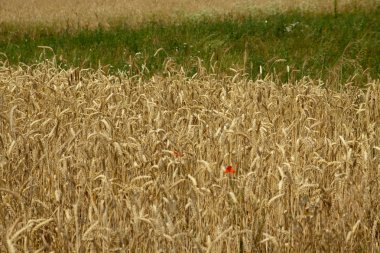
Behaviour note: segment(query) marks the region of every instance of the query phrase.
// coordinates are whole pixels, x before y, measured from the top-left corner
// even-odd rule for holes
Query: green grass
[[[26,29],[4,25],[0,25],[0,50],[11,64],[23,63],[32,64],[53,56],[51,50],[38,48],[41,46],[47,46],[52,48],[58,64],[64,67],[78,66],[96,68],[100,65],[109,65],[108,70],[113,71],[122,70],[134,74],[143,73],[147,75],[164,72],[169,58],[177,71],[181,65],[189,76],[199,71],[199,61],[206,71],[218,74],[233,74],[230,68],[246,73],[253,78],[258,77],[260,66],[262,66],[264,75],[271,73],[285,81],[289,78],[297,79],[306,76],[327,80],[338,79],[344,83],[355,74],[358,81],[365,77],[380,78],[380,8],[368,12],[360,11],[335,14],[317,14],[296,12],[270,15],[261,14],[248,16],[227,15],[222,17],[210,17],[204,16],[185,20],[175,23],[150,22],[138,27],[130,27],[122,22],[108,29],[89,30],[85,29],[75,32],[69,30],[58,32],[46,27]],[[288,65],[291,73],[286,72]]]

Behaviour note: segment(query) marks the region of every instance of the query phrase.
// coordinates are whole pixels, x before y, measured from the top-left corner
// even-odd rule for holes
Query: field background
[[[0,252],[163,252],[198,252],[202,253],[247,252],[380,252],[380,56],[380,1],[338,1],[338,12],[334,12],[334,1],[76,1],[0,1]],[[234,173],[226,171],[227,166],[232,166]]]
[[[250,2],[238,1],[233,4],[228,1],[180,1],[166,2],[140,1],[117,1],[113,4],[107,2],[64,2],[60,8],[54,9],[59,3],[47,1],[37,1],[27,4],[15,1],[2,1],[0,20],[0,59],[14,66],[21,63],[30,65],[38,63],[42,60],[54,58],[58,66],[66,69],[73,67],[98,69],[101,65],[106,72],[115,73],[120,70],[127,72],[131,75],[142,74],[148,78],[156,74],[165,75],[168,69],[185,72],[186,76],[192,76],[199,72],[221,76],[239,73],[253,79],[269,75],[283,82],[299,80],[306,76],[316,79],[321,79],[330,87],[343,83],[354,83],[359,86],[373,79],[379,78],[380,66],[380,27],[380,9],[377,1],[338,1],[337,13],[334,12],[334,1],[266,1]]]
[[[241,12],[246,13],[252,11],[274,12],[279,11],[283,12],[285,11],[299,9],[303,11],[316,12],[334,12],[334,0],[317,0],[313,1],[293,0],[239,0],[235,1],[219,0],[209,0],[205,1],[201,0],[180,0],[182,1],[170,0],[165,1],[161,0],[130,0],[126,1],[118,0],[114,1],[108,0],[86,0],[82,1],[76,0],[58,1],[60,0],[34,0],[25,2],[21,0],[0,0],[0,23],[21,24],[25,24],[29,26],[34,24],[47,26],[52,25],[60,27],[73,26],[97,28],[100,25],[107,25],[122,18],[127,19],[129,23],[134,24],[154,18],[158,18],[164,20],[167,18],[179,18],[196,14],[219,14],[233,12]],[[351,0],[338,0],[338,10],[345,10],[355,8],[371,9],[379,3],[379,0],[369,0],[365,1]]]

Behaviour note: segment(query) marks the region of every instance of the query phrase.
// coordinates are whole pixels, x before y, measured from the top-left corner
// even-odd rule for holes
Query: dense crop
[[[296,84],[275,84],[271,79],[248,81],[239,76],[218,79],[198,73],[194,78],[187,78],[179,73],[145,80],[142,76],[129,77],[124,74],[106,75],[100,70],[62,70],[49,62],[34,66],[0,67],[0,228],[1,234],[0,251],[79,252],[378,252],[380,248],[380,201],[379,197],[380,171],[379,155],[380,151],[380,83],[374,81],[361,90],[348,86],[337,92],[324,88],[317,82],[306,78]]]

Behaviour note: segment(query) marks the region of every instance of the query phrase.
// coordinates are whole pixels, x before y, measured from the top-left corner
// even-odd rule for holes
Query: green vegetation
[[[228,15],[221,17],[211,17],[203,16],[172,23],[153,21],[140,27],[131,27],[121,22],[115,26],[95,30],[85,29],[75,32],[68,30],[58,32],[51,28],[41,27],[22,32],[19,28],[4,25],[0,26],[0,50],[11,64],[22,62],[27,64],[36,63],[45,58],[56,56],[57,63],[63,67],[75,66],[97,68],[99,63],[111,71],[122,70],[135,74],[141,73],[149,75],[169,71],[177,71],[182,67],[189,76],[198,73],[201,68],[209,73],[233,75],[231,68],[241,73],[245,73],[254,78],[259,74],[260,65],[263,68],[262,75],[271,73],[285,81],[289,78],[297,79],[306,76],[328,80],[347,82],[354,76],[358,80],[369,77],[380,78],[380,8],[370,11],[362,11],[334,14],[317,14],[296,12],[270,15],[256,15],[246,16]],[[47,46],[54,50],[45,49],[38,46]]]

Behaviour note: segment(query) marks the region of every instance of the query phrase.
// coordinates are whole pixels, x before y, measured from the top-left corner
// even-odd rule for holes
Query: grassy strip
[[[122,23],[107,29],[88,30],[84,29],[75,33],[68,31],[58,32],[42,27],[23,33],[17,32],[17,27],[1,26],[0,51],[4,53],[11,64],[23,63],[30,64],[55,55],[59,64],[64,67],[76,66],[97,68],[98,64],[110,66],[111,71],[118,70],[128,71],[132,74],[141,73],[149,75],[182,66],[188,76],[198,72],[201,68],[209,72],[231,74],[230,68],[248,73],[252,78],[260,74],[260,66],[262,66],[262,76],[272,72],[285,81],[290,78],[297,79],[306,75],[315,78],[345,81],[356,74],[357,80],[368,75],[378,79],[380,71],[380,8],[367,12],[360,11],[340,14],[336,17],[332,14],[316,14],[295,12],[265,16],[246,16],[200,17],[186,20],[176,24],[165,24],[153,21],[136,29]],[[38,47],[47,46],[52,48],[54,52]]]

